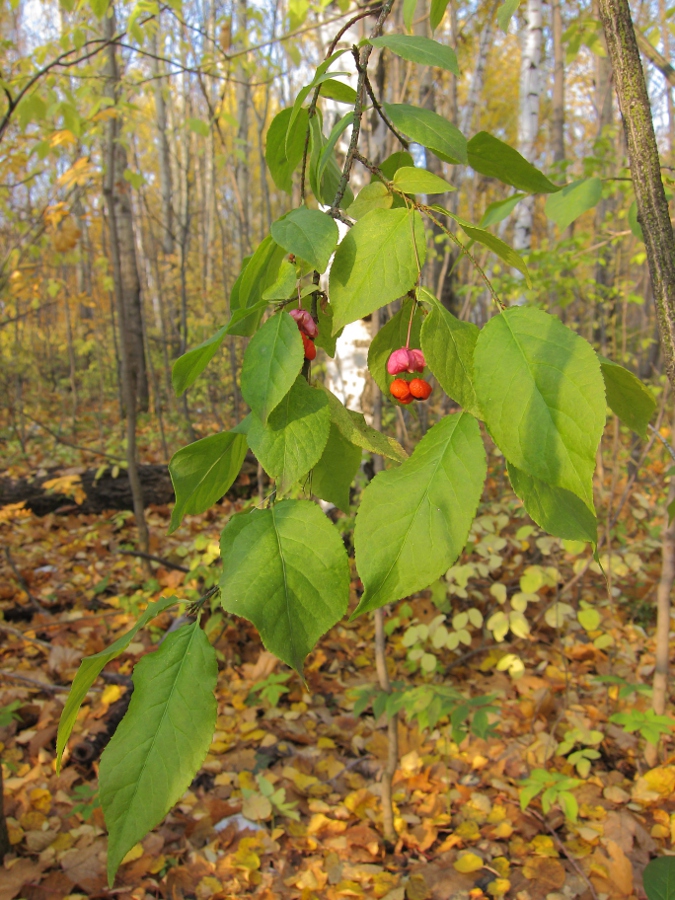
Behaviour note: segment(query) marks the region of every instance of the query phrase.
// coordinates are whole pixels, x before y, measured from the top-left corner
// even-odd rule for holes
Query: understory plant
[[[266,648],[302,676],[304,661],[322,635],[347,614],[350,597],[350,561],[340,534],[314,498],[348,510],[351,486],[365,453],[385,458],[385,466],[362,491],[354,526],[355,567],[364,589],[352,617],[374,611],[426,588],[445,575],[464,549],[486,479],[486,439],[503,453],[511,485],[533,521],[550,534],[567,540],[598,544],[592,480],[608,404],[624,423],[643,436],[656,405],[650,393],[629,371],[603,357],[555,315],[518,304],[507,309],[469,249],[477,242],[487,247],[528,286],[532,282],[525,261],[497,235],[432,202],[454,188],[447,180],[413,163],[411,142],[450,165],[467,166],[526,195],[561,195],[556,210],[576,201],[506,143],[485,131],[468,139],[452,122],[421,106],[381,103],[368,70],[375,47],[417,64],[458,71],[454,51],[432,39],[410,34],[415,4],[403,2],[404,34],[384,33],[395,0],[384,0],[369,37],[354,47],[338,48],[340,34],[292,106],[277,113],[268,131],[266,159],[272,179],[290,198],[299,179],[300,204],[283,215],[244,264],[230,296],[231,319],[217,333],[176,361],[172,377],[177,394],[189,389],[229,335],[248,339],[239,386],[250,411],[233,429],[205,437],[180,450],[169,464],[176,495],[170,531],[177,529],[185,515],[203,513],[232,486],[250,448],[275,485],[262,504],[231,516],[220,538],[222,569],[218,589],[223,610],[254,623]],[[130,707],[100,760],[100,800],[108,829],[108,872],[111,883],[125,854],[159,823],[186,790],[206,756],[216,724],[217,656],[199,622],[200,602],[188,607],[194,619],[171,633],[136,665]],[[433,424],[409,456],[399,442],[371,427],[324,386],[311,367],[319,349],[331,357],[343,327],[399,300],[400,309],[372,341],[368,363],[373,380],[392,405],[424,404],[431,390],[444,391],[460,408]],[[495,314],[482,329],[451,314],[422,280],[431,232],[444,235],[476,268],[492,299]],[[367,698],[381,711],[405,709],[425,727],[447,714],[460,737],[468,720],[477,732],[487,734],[489,700],[467,701],[451,688],[426,684],[412,690],[398,687]],[[62,715],[56,744],[59,767],[83,698],[105,664],[123,652],[138,631],[175,601],[162,599],[149,605],[129,633],[81,664]],[[360,125],[375,114],[399,146],[387,159],[367,158]],[[542,804],[560,802],[572,819],[571,779],[558,783],[547,773],[526,788],[526,799],[542,791]],[[349,100],[353,108],[325,135],[319,101],[324,94]],[[285,688],[269,683],[263,690],[272,705]],[[355,70],[356,89],[339,80],[345,67]],[[432,30],[444,13],[444,3],[431,5]],[[514,609],[506,626],[518,630],[524,611]],[[261,793],[277,808],[283,799],[258,783]],[[350,129],[349,143],[339,165],[336,147]],[[472,620],[454,622],[458,642]],[[454,640],[445,625],[436,631],[447,643]]]

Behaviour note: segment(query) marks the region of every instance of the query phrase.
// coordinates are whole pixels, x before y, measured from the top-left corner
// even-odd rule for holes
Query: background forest
[[[176,520],[168,461],[184,445],[237,426],[248,410],[239,386],[246,339],[227,333],[203,377],[195,381],[173,363],[226,325],[237,306],[238,275],[277,219],[305,198],[298,177],[286,168],[279,119],[333,48],[358,44],[369,35],[382,5],[306,0],[173,0],[167,2],[0,0],[0,663],[0,749],[5,815],[0,817],[0,900],[90,897],[303,898],[611,900],[645,896],[642,874],[651,857],[675,855],[675,746],[667,683],[671,589],[675,578],[674,406],[665,366],[626,145],[599,9],[587,0],[485,0],[395,4],[389,30],[433,38],[450,51],[440,62],[419,66],[383,45],[372,48],[373,93],[383,104],[415,104],[454,123],[467,138],[486,131],[516,148],[563,192],[534,194],[410,144],[412,160],[453,187],[433,200],[451,214],[428,232],[424,279],[452,315],[482,328],[496,312],[493,299],[549,311],[650,387],[654,409],[650,426],[610,415],[598,455],[594,488],[599,530],[595,559],[590,544],[551,537],[530,520],[510,486],[502,453],[489,443],[487,483],[463,556],[429,589],[388,607],[385,620],[367,615],[335,626],[307,659],[304,681],[262,648],[254,628],[218,606],[219,532],[232,514],[269,499],[271,482],[250,450],[235,482],[216,508]],[[186,619],[164,609],[101,676],[80,710],[63,771],[53,766],[57,724],[81,657],[97,653],[130,627],[146,604],[162,597],[203,604],[203,628],[219,659],[217,728],[205,763],[174,811],[124,858],[114,890],[105,885],[106,832],[97,787],[98,759],[130,704],[132,667]],[[313,375],[409,452],[437,421],[459,407],[435,383],[428,403],[400,406],[373,380],[366,366],[369,344],[402,308],[400,300],[346,327],[334,348],[319,340]],[[675,7],[662,0],[631,3],[669,202],[675,173]],[[324,133],[340,167],[347,151],[356,76],[348,53],[341,81],[326,82],[317,103]],[[357,499],[384,461],[366,452],[343,502],[325,508],[351,551]],[[360,124],[367,157],[378,166],[402,147],[371,106]],[[368,168],[355,163],[349,215],[357,221],[376,194]],[[517,251],[512,257],[466,229],[457,220],[478,224]],[[352,570],[352,609],[363,588]]]

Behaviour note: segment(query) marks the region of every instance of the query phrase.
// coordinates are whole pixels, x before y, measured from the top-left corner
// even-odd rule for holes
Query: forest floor
[[[529,522],[505,481],[501,459],[491,456],[491,476],[464,554],[446,581],[388,611],[390,675],[406,685],[452,686],[469,698],[492,697],[491,729],[482,737],[454,732],[446,716],[435,723],[399,715],[400,764],[394,781],[397,845],[384,847],[380,807],[381,775],[387,752],[387,721],[368,708],[356,715],[354,688],[376,683],[371,616],[336,625],[307,660],[305,685],[263,649],[253,628],[213,607],[202,620],[219,658],[217,731],[199,775],[166,820],[129,853],[110,891],[105,876],[106,831],[97,796],[97,767],[101,741],[120,717],[133,665],[153,648],[178,614],[173,608],[153,622],[108,669],[118,677],[96,683],[78,718],[62,774],[55,775],[55,734],[67,689],[82,656],[97,652],[129,628],[147,601],[161,596],[196,597],[217,578],[218,536],[230,514],[247,501],[226,501],[204,516],[192,516],[168,538],[169,507],[148,510],[153,552],[175,566],[153,563],[150,577],[139,560],[118,551],[134,545],[133,519],[126,513],[83,515],[74,508],[39,518],[17,507],[0,509],[0,717],[0,750],[12,851],[0,872],[0,900],[70,898],[289,898],[382,898],[398,900],[503,897],[525,900],[600,900],[642,896],[641,872],[651,856],[675,851],[675,742],[666,734],[664,764],[650,770],[644,762],[644,725],[653,666],[653,601],[659,574],[665,459],[657,445],[620,512],[610,556],[600,554],[610,587],[587,549],[545,536]],[[565,818],[558,802],[545,814],[538,795],[523,812],[519,794],[533,771],[548,769],[553,792],[566,786],[577,801],[578,817]],[[613,515],[627,482],[623,462],[597,486],[604,517]],[[339,522],[348,541],[352,519]],[[354,575],[352,609],[361,586]],[[609,720],[623,711],[624,723]]]

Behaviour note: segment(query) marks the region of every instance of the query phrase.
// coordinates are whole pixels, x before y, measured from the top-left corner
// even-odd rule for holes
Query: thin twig
[[[46,431],[58,442],[75,449],[88,453],[106,458],[116,462],[127,462],[124,458],[101,451],[81,446],[73,443],[63,438],[43,423],[24,411],[24,415],[33,422]]]
[[[69,692],[72,687],[64,685],[54,685],[12,672],[4,670],[0,670],[0,677],[2,677],[16,680],[48,693]],[[100,689],[96,688],[90,688],[89,691],[92,692],[100,693]]]
[[[168,568],[187,573],[191,571],[190,569],[184,566],[177,564],[158,556],[140,551],[118,549],[117,551],[119,554],[132,556],[141,558],[145,560],[156,562]]]
[[[365,88],[365,74],[367,70],[368,61],[373,49],[373,44],[368,44],[361,49],[359,59],[359,68],[354,109],[352,129],[349,146],[338,186],[331,208],[333,212],[337,211],[341,202],[347,187],[357,148],[360,134],[361,122],[363,111],[363,96]],[[380,35],[385,22],[391,11],[393,4],[393,0],[385,0],[377,21],[369,37],[371,39]]]
[[[598,895],[592,883],[589,878],[568,850],[565,845],[555,831],[541,815],[534,810],[528,809],[524,812],[535,819],[547,829],[555,841],[566,858],[570,863],[576,872],[583,880],[587,885],[594,900],[598,900]]]
[[[660,433],[655,427],[650,424],[647,425],[649,429],[657,439],[661,441],[661,442],[667,450],[673,460],[675,461],[675,449]]]
[[[311,129],[310,120],[316,115],[316,109],[322,86],[320,83],[315,89],[308,110],[308,123],[306,132],[302,158],[300,188],[300,200],[303,205],[305,201],[305,189],[306,173]],[[341,37],[358,21],[372,14],[378,13],[381,9],[376,7],[363,10],[355,16],[350,19],[337,33],[329,46],[324,58],[324,61],[332,56]]]
[[[367,92],[376,111],[386,126],[407,151],[409,148],[409,143],[398,131],[390,120],[377,98],[371,84],[366,71],[364,72],[365,86]]]
[[[43,606],[35,595],[32,594],[25,579],[18,569],[13,560],[9,546],[5,546],[5,555],[8,563],[13,572],[18,583],[21,588],[26,594],[31,603],[37,611],[45,615],[51,616],[53,614]]]
[[[0,622],[0,631],[7,633],[29,643],[31,643],[51,651],[52,647],[50,643],[37,638],[31,637],[18,629],[12,627],[3,622]]]

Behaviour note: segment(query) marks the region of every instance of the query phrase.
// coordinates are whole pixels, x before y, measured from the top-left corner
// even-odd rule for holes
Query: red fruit
[[[395,379],[390,385],[390,393],[400,402],[406,404],[412,401],[412,396],[408,382],[402,379]]]
[[[303,333],[301,331],[301,337],[303,342],[304,350],[304,358],[311,361],[315,359],[317,354],[316,346],[312,340]]]
[[[411,396],[418,400],[427,400],[432,391],[431,385],[423,379],[415,378],[409,384],[408,386]]]

